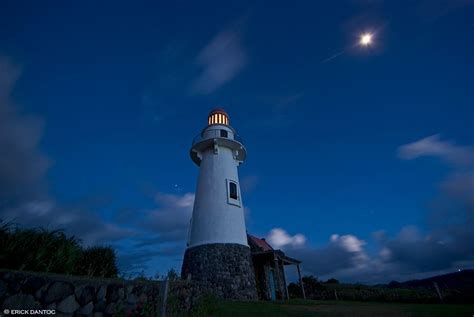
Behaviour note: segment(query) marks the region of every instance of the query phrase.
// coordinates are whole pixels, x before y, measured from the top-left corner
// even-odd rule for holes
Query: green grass
[[[215,316],[244,316],[249,317],[256,316],[260,317],[267,316],[283,317],[290,316],[321,316],[326,317],[367,316],[371,317],[374,316],[393,317],[397,316],[408,317],[466,316],[470,317],[474,316],[474,305],[462,304],[413,304],[391,303],[362,302],[344,301],[334,301],[292,300],[290,301],[266,302],[238,302],[226,301],[218,303],[218,310]]]

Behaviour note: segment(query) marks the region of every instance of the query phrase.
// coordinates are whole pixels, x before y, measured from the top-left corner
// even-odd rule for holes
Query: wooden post
[[[166,308],[168,293],[169,281],[167,277],[166,279],[163,284],[164,284],[163,287],[162,306],[161,309],[161,316],[164,317],[166,316]]]
[[[437,282],[433,282],[433,284],[440,300],[442,303],[443,299],[442,295],[441,293]]]
[[[283,281],[285,285],[286,293],[286,297],[288,301],[289,299],[288,286],[286,278],[285,269],[285,267],[283,261],[280,261],[281,265],[281,268],[283,276]]]
[[[275,286],[276,300],[283,299],[283,296],[282,298],[278,298],[278,295],[279,291],[283,291],[282,289],[280,272],[280,268],[278,258],[274,252],[274,263],[273,261],[274,269],[274,274]]]
[[[304,287],[303,282],[301,276],[300,268],[299,264],[297,264],[297,268],[298,274],[300,285],[302,291],[303,299],[306,299]]]

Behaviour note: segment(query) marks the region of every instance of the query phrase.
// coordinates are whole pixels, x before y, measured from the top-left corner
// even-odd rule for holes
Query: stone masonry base
[[[239,244],[223,243],[221,244],[209,244],[193,247],[186,250],[184,257],[181,274],[184,279],[188,278],[199,283],[204,291],[211,293],[219,298],[228,299],[251,300],[257,299],[256,283],[252,264],[250,248]]]

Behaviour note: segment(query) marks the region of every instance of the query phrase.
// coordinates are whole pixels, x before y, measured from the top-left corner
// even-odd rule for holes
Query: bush
[[[15,270],[22,270],[52,273],[86,275],[90,276],[113,277],[117,277],[117,271],[115,253],[113,249],[108,247],[94,247],[83,250],[79,240],[73,236],[68,237],[62,230],[50,230],[42,228],[20,228],[9,223],[6,223],[0,220],[0,268]]]
[[[109,277],[116,277],[118,272],[116,265],[116,258],[114,250],[110,247],[91,247],[82,251],[80,256],[77,262],[75,274],[82,275],[92,276]]]

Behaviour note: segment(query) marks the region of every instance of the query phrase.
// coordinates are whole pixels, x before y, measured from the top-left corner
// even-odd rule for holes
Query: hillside
[[[435,276],[429,278],[423,279],[411,280],[399,283],[397,282],[391,282],[388,287],[407,288],[432,288],[435,281],[441,289],[450,289],[457,290],[464,293],[474,294],[474,270],[462,270],[462,271]]]

